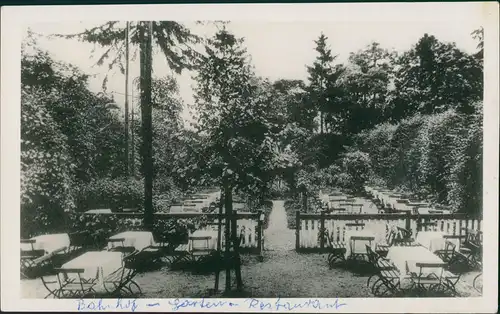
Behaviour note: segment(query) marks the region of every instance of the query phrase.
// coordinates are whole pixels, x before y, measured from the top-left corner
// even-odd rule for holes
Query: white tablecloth
[[[218,248],[217,247],[218,234],[217,230],[213,230],[207,229],[209,230],[197,230],[190,235],[193,237],[202,237],[209,236],[212,238],[208,240],[208,248],[207,245],[207,240],[190,240],[189,243],[189,250],[198,249],[210,249],[214,250]]]
[[[90,251],[92,252],[87,252],[72,260],[64,264],[61,268],[66,269],[77,268],[85,270],[81,277],[84,279],[98,278],[98,282],[97,289],[104,289],[103,278],[107,276],[118,269],[122,266],[122,255],[120,252],[96,251]]]
[[[352,251],[356,254],[367,254],[366,245],[371,243],[369,240],[355,240],[353,244],[351,242],[351,237],[355,236],[364,237],[372,237],[371,246],[373,249],[375,246],[375,240],[374,242],[375,235],[373,231],[364,229],[366,230],[350,230],[346,231],[345,235],[346,247],[346,252],[345,257],[348,258]],[[352,247],[351,249],[351,245],[355,245]]]
[[[33,244],[33,248],[37,250],[44,249],[48,255],[56,250],[63,248],[66,248],[70,246],[70,241],[68,233],[61,233],[59,234],[53,234],[41,235],[36,237],[30,238],[37,241]],[[21,243],[21,250],[31,250],[31,244],[25,243]]]
[[[446,233],[438,231],[420,231],[417,235],[415,241],[428,249],[429,251],[434,252],[434,251],[444,249],[445,245],[445,240],[443,237]]]
[[[459,239],[445,239],[446,234],[445,232],[437,231],[420,231],[417,235],[416,242],[427,248],[429,251],[434,252],[438,250],[442,250],[445,249],[446,243],[447,240],[451,242],[456,245],[456,250],[458,250],[460,242]]]
[[[154,238],[152,233],[147,231],[126,231],[128,232],[123,232],[110,237],[110,239],[117,239],[124,238],[124,246],[133,246],[139,251],[147,247],[155,244]],[[110,248],[123,245],[119,242],[109,242],[107,246]]]
[[[426,248],[421,246],[407,247],[394,246],[389,248],[387,259],[391,260],[395,266],[400,272],[403,279],[407,274],[406,269],[406,265],[408,265],[408,271],[412,273],[416,273],[418,275],[420,272],[420,268],[416,266],[416,263],[441,263],[443,262],[439,257],[435,255]],[[423,274],[427,274],[434,273],[439,275],[443,268],[423,268]]]

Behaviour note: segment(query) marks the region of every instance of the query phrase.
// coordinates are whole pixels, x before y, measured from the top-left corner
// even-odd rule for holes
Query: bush
[[[144,202],[144,185],[142,180],[138,180],[131,178],[122,178],[110,179],[107,178],[95,180],[84,186],[79,191],[77,199],[77,206],[80,211],[85,211],[89,209],[102,208],[110,208],[113,212],[120,211],[124,208],[136,208],[142,211]]]
[[[102,246],[106,245],[106,240],[111,236],[118,233],[126,231],[136,231],[145,230],[142,218],[131,218],[119,217],[112,215],[108,215],[72,213],[68,217],[68,228],[64,232],[73,232],[88,231],[94,241]],[[153,232],[156,241],[168,243],[174,246],[187,242],[189,233],[205,226],[207,222],[206,217],[197,217],[186,219],[169,219],[155,220],[153,227]]]
[[[340,167],[336,167],[340,170],[335,176],[335,185],[349,193],[358,194],[364,191],[364,186],[371,176],[371,168],[369,155],[358,150],[354,150],[344,154],[340,162]]]
[[[473,106],[476,112],[472,114],[465,114],[450,110],[442,113],[429,115],[418,115],[401,121],[396,125],[383,124],[363,133],[359,137],[359,147],[369,154],[374,175],[370,182],[377,185],[385,185],[390,188],[396,188],[418,197],[437,204],[450,205],[456,211],[474,213],[481,212],[482,186],[482,103],[478,103]],[[354,177],[348,173],[339,173],[337,177],[337,183],[341,186],[348,184]]]

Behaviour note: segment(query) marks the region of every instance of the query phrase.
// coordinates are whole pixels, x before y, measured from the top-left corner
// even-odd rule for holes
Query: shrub
[[[21,209],[21,224],[22,236],[26,237],[59,228],[61,224],[61,218],[65,210],[74,208],[73,195],[71,187],[73,183],[74,164],[68,150],[67,139],[60,131],[52,116],[48,112],[47,107],[54,99],[53,95],[48,95],[32,90],[23,89],[21,99]]]
[[[354,150],[344,154],[340,162],[341,164],[341,172],[336,175],[336,185],[347,191],[347,192],[357,194],[364,191],[364,186],[370,177],[371,175],[371,162],[368,154],[358,150]]]
[[[68,215],[68,228],[65,228],[65,232],[69,232],[88,231],[95,242],[103,246],[105,245],[106,239],[115,234],[126,231],[136,231],[145,230],[142,218],[136,218],[118,217],[114,215],[108,215],[72,213]],[[153,225],[153,232],[157,241],[169,243],[173,246],[177,246],[178,244],[187,242],[189,232],[192,232],[205,226],[207,221],[205,216],[187,219],[156,219]]]
[[[144,202],[144,188],[143,181],[130,178],[121,178],[111,179],[105,178],[103,179],[94,180],[81,188],[78,194],[77,206],[80,211],[85,211],[89,209],[102,208],[109,208],[113,211],[120,211],[124,208],[136,208],[142,211]]]

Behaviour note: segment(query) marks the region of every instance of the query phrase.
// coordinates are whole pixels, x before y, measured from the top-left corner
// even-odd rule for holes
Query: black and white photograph
[[[224,7],[182,6],[119,6],[51,7],[27,8],[11,41],[19,46],[7,54],[16,56],[7,73],[4,46],[7,26],[2,23],[2,255],[9,255],[8,267],[2,257],[2,276],[10,276],[2,281],[3,291],[19,287],[18,301],[9,301],[9,308],[43,301],[70,311],[309,311],[331,312],[360,310],[354,299],[392,303],[396,312],[401,300],[417,301],[415,311],[447,311],[467,300],[494,312],[497,303],[498,191],[498,17],[498,3],[465,3],[365,4],[366,8],[353,4],[326,5],[309,14],[298,5],[286,8],[260,6],[261,17],[251,5],[232,5],[234,15],[222,13]],[[370,306],[365,311],[386,311]]]

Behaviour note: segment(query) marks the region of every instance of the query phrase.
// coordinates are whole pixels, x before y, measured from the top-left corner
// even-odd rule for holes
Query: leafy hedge
[[[413,194],[421,198],[425,198],[436,204],[451,205],[454,210],[459,212],[476,213],[481,212],[482,184],[482,103],[474,104],[475,114],[462,114],[450,109],[442,113],[430,115],[418,115],[401,121],[396,125],[382,124],[360,135],[359,147],[369,154],[375,180],[381,181],[390,188],[396,188]]]
[[[81,232],[83,229],[89,231],[95,242],[105,246],[106,239],[115,234],[126,231],[136,231],[145,230],[142,218],[128,218],[111,215],[92,215],[88,214],[70,213],[67,218],[67,225],[66,232]],[[169,243],[175,246],[179,244],[187,242],[189,233],[205,226],[207,221],[205,216],[181,219],[174,218],[166,219],[156,219],[153,225],[153,232],[156,241],[165,242]]]

